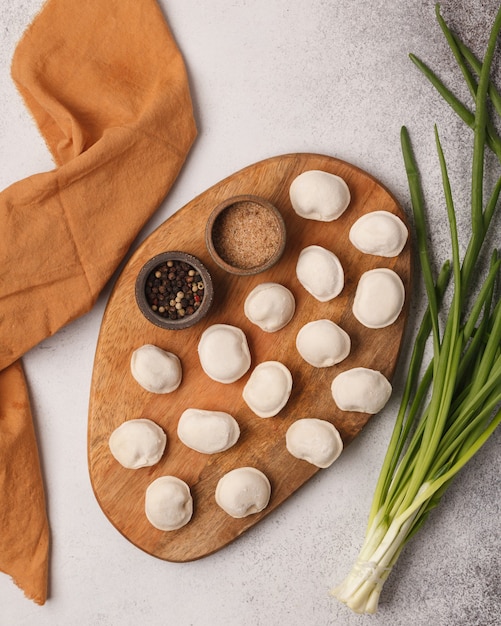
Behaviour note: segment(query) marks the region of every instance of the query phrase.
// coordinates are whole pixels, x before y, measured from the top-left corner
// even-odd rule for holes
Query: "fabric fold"
[[[48,532],[40,471],[33,473],[36,488],[16,457],[14,441],[6,434],[14,423],[32,424],[27,392],[18,359],[40,341],[89,310],[143,226],[162,202],[180,171],[196,135],[190,91],[184,62],[156,0],[48,0],[17,46],[12,65],[12,77],[39,128],[58,167],[15,183],[0,193],[0,371],[0,469],[2,473],[0,515],[7,529],[22,528],[24,533],[2,532],[0,543],[0,570],[11,575],[30,597],[41,604],[46,600],[41,579],[46,581],[47,559],[39,559],[41,550],[47,554]],[[17,434],[17,442],[25,447],[24,456],[39,460],[34,435],[28,427]],[[41,537],[39,544],[30,543],[14,559],[8,546],[20,546],[24,540],[26,518],[34,537]],[[16,499],[29,484],[32,495],[28,512]]]
[[[2,539],[0,541],[0,570],[10,575],[16,584],[24,591],[26,596],[40,604],[44,603],[47,595],[48,573],[49,526],[45,510],[45,498],[35,435],[25,380],[21,362],[17,362],[0,373],[0,449],[3,453],[0,468],[0,492],[2,496],[2,503],[0,507],[0,523]]]

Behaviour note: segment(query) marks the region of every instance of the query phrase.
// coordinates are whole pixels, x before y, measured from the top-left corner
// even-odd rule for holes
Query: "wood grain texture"
[[[370,175],[347,163],[328,156],[309,154],[288,154],[261,161],[236,173],[207,190],[167,220],[141,244],[119,276],[105,311],[96,351],[91,390],[88,429],[88,461],[93,491],[105,515],[128,540],[151,555],[174,562],[190,561],[214,553],[260,521],[320,470],[291,456],[285,448],[285,431],[297,418],[314,417],[330,420],[338,429],[346,446],[357,436],[371,415],[339,411],[332,398],[329,386],[337,373],[359,365],[379,370],[391,381],[400,349],[408,308],[411,283],[411,258],[410,241],[398,258],[387,259],[358,252],[348,241],[349,228],[361,215],[377,210],[388,210],[408,222],[393,196]],[[204,230],[209,213],[221,200],[240,194],[255,194],[270,200],[282,213],[287,227],[287,247],[279,263],[262,274],[244,277],[227,274],[213,263],[205,247]],[[208,315],[193,328],[174,331],[161,330],[146,320],[137,308],[134,295],[135,280],[142,266],[153,256],[167,250],[181,250],[198,256],[208,268],[214,281],[214,303]],[[241,327],[247,335],[253,362],[250,372],[231,386],[214,382],[203,373],[196,350],[202,330],[215,323],[228,323]],[[352,316],[351,307],[359,275],[376,267],[388,267],[398,272],[406,288],[406,303],[398,320],[388,328],[374,330],[365,328]],[[291,206],[288,191],[292,180],[303,170],[318,169],[341,175],[350,187],[353,200],[344,215],[335,222],[321,223],[297,217]],[[125,420],[149,417],[166,431],[168,440],[165,456],[156,466],[133,471],[122,468],[113,458],[107,445],[111,432]],[[239,421],[242,436],[234,447],[220,454],[204,455],[183,446],[176,434],[178,418],[187,407],[228,411]],[[273,491],[269,506],[262,512],[243,519],[232,519],[217,506],[214,499],[215,485],[225,472],[240,466],[255,466],[269,477]],[[188,525],[176,531],[162,532],[151,526],[144,515],[144,495],[147,485],[157,477],[171,473],[189,484],[194,500],[194,516]],[[287,406],[276,417],[263,419],[253,415],[242,399],[242,389],[254,365],[265,360],[280,360],[293,372],[293,390]],[[312,244],[322,245],[337,254],[345,270],[345,287],[338,297],[327,303],[318,302],[296,281],[295,266],[300,249]],[[332,319],[348,332],[352,341],[352,352],[344,362],[329,368],[315,369],[302,360],[295,347],[296,334],[305,323],[320,318]],[[183,383],[175,392],[161,396],[144,391],[130,375],[131,351],[148,342],[179,355],[183,368]],[[242,307],[246,296],[255,285],[267,281],[283,283],[296,297],[296,315],[284,329],[272,334],[263,332],[245,318]],[[324,471],[335,472],[336,464]]]

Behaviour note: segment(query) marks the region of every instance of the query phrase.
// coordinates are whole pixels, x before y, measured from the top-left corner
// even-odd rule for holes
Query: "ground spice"
[[[153,269],[148,276],[145,285],[145,294],[147,303],[155,313],[167,319],[177,320],[195,313],[202,303],[205,291],[205,285],[198,271],[186,262],[175,260],[169,260]]]
[[[212,239],[215,250],[224,261],[230,265],[242,269],[249,269],[263,265],[273,257],[280,245],[281,239],[281,232],[275,216],[265,207],[253,201],[238,201],[227,208],[218,216],[214,223],[212,233]]]

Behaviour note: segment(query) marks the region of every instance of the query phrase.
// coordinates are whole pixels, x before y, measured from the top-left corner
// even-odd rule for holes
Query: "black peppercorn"
[[[145,294],[147,302],[151,309],[164,318],[174,320],[191,315],[196,312],[202,303],[204,291],[204,284],[198,272],[187,263],[175,260],[170,260],[153,269],[147,278],[145,286]]]

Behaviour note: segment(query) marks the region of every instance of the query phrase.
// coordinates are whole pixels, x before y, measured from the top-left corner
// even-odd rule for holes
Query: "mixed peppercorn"
[[[172,320],[177,320],[193,314],[197,311],[203,300],[205,287],[202,278],[197,270],[184,261],[168,260],[155,268],[147,277],[145,288],[146,299],[153,312],[165,318]]]

